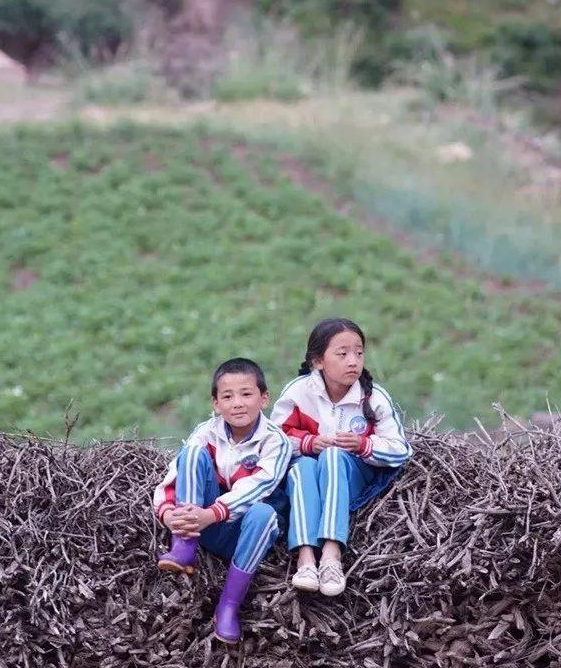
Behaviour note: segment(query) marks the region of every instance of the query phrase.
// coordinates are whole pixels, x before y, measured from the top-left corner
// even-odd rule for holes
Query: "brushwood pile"
[[[289,585],[294,563],[282,542],[267,556],[242,610],[243,641],[228,647],[213,639],[211,618],[227,568],[221,561],[202,552],[199,571],[193,578],[158,572],[155,566],[157,553],[168,538],[154,519],[151,505],[152,489],[161,478],[172,454],[149,442],[111,442],[84,448],[29,438],[0,437],[0,668],[124,668],[155,665],[162,668],[331,666],[392,667],[477,666],[546,667],[561,666],[561,424],[557,421],[550,432],[531,427],[507,432],[494,441],[475,434],[441,434],[428,425],[410,434],[415,456],[390,491],[361,510],[353,520],[350,546],[343,559],[349,582],[345,594],[332,599],[297,592]]]

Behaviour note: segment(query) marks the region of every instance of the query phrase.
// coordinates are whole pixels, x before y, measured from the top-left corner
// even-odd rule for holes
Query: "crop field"
[[[294,184],[284,173],[279,155],[263,146],[251,150],[232,134],[204,130],[152,129],[127,123],[106,131],[80,125],[37,129],[20,127],[0,135],[0,291],[2,311],[0,334],[0,430],[59,435],[64,432],[63,414],[71,398],[80,416],[72,439],[181,435],[209,411],[209,374],[219,362],[230,356],[250,356],[264,366],[273,398],[294,375],[303,356],[307,334],[318,318],[338,313],[357,320],[368,335],[368,367],[399,403],[407,419],[445,412],[447,426],[470,427],[474,415],[489,420],[494,400],[521,417],[558,402],[561,394],[559,335],[561,319],[559,296],[541,291],[486,289],[478,276],[454,278],[454,261],[434,266],[331,209],[321,198]]]

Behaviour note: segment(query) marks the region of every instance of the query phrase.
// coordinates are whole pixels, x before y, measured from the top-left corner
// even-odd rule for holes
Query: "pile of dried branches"
[[[154,558],[165,535],[152,519],[151,494],[171,455],[148,443],[118,442],[82,449],[31,439],[20,441],[0,436],[0,666],[88,668],[238,666],[365,666],[419,667],[448,666],[561,666],[561,427],[548,433],[536,429],[507,435],[496,445],[472,435],[439,434],[428,426],[411,435],[416,457],[390,491],[358,514],[353,525],[351,547],[344,558],[349,575],[346,594],[333,600],[294,592],[287,584],[292,564],[284,546],[276,547],[262,568],[243,612],[244,638],[240,645],[229,648],[213,640],[211,618],[225,571],[224,563],[202,554],[200,573],[192,579],[157,572]]]

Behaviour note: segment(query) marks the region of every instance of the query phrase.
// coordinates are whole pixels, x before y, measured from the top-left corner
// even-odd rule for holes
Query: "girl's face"
[[[349,387],[359,378],[364,366],[364,347],[360,336],[354,332],[346,330],[332,337],[322,357],[314,362],[314,367],[322,371],[327,384],[331,384]]]

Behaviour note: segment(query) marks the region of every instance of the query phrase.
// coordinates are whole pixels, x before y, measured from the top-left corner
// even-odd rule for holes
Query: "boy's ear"
[[[218,408],[218,402],[216,398],[212,397],[211,398],[212,407],[215,413],[220,414],[220,412]]]
[[[270,396],[268,391],[266,391],[261,393],[261,408],[263,409],[268,406],[269,402]]]

